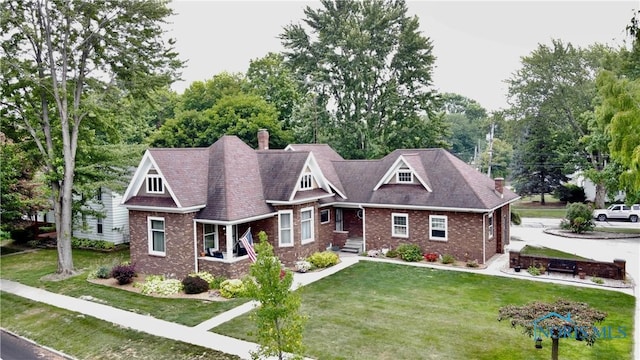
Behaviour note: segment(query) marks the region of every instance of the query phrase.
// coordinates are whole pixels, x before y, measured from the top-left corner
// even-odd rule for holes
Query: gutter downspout
[[[483,243],[483,250],[482,248],[483,254],[483,262],[481,263],[485,264],[486,262],[486,217],[484,213],[482,216],[482,221],[483,227],[482,225]]]
[[[366,252],[366,228],[366,216],[364,207],[361,205],[359,205],[359,207],[362,211],[362,219],[363,225],[362,223],[363,237],[363,252]]]
[[[197,236],[197,224],[195,219],[193,219],[193,233],[194,253],[194,265],[195,273],[198,273],[198,255]]]

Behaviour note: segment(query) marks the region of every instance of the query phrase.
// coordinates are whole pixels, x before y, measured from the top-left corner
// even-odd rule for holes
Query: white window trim
[[[103,235],[104,233],[104,223],[102,218],[97,218],[96,221],[96,233],[100,235]]]
[[[300,190],[309,190],[313,189],[313,177],[312,173],[308,172],[302,174],[300,181]]]
[[[219,243],[217,233],[217,225],[213,224],[209,224],[203,223],[202,231],[203,233],[202,238],[202,242],[204,251],[208,250],[207,249],[206,246],[205,239],[207,235],[213,235],[214,243],[214,250],[217,251],[219,250]],[[213,226],[213,232],[209,233],[204,232],[207,225],[209,225]]]
[[[166,238],[166,222],[164,217],[147,217],[148,237],[148,253],[152,255],[162,256],[166,256],[167,239]],[[164,233],[164,247],[165,251],[153,251],[153,236],[152,221],[162,221],[165,228],[161,231]],[[159,230],[154,230],[157,231]]]
[[[300,211],[301,239],[301,244],[303,245],[314,242],[314,229],[315,225],[314,212],[314,208],[312,207],[305,207],[307,208],[302,208]],[[309,222],[310,226],[310,237],[306,239],[303,239],[302,236],[303,221],[305,222]],[[306,212],[310,211],[311,215],[309,219],[307,220],[303,220],[302,217],[302,213]]]
[[[447,216],[441,215],[430,215],[429,218],[429,238],[430,240],[439,241],[448,241],[448,223]],[[432,233],[433,227],[433,220],[436,219],[444,219],[444,226],[445,236],[443,237],[434,237]],[[441,229],[436,229],[439,230]]]
[[[284,210],[278,212],[278,246],[281,247],[293,247],[294,245],[294,228],[293,211],[291,210]],[[281,217],[285,214],[289,215],[290,221],[290,227],[289,229],[282,229],[281,226]],[[281,241],[282,237],[282,231],[284,230],[288,230],[290,233],[290,238],[291,242],[284,245]]]
[[[329,209],[323,209],[321,210],[320,211],[320,219],[322,219],[322,213],[325,212],[327,213],[327,221],[322,221],[319,223],[323,224],[330,223],[331,219],[330,218],[330,213],[331,213]]]
[[[495,217],[494,219],[494,214],[493,212],[488,215],[488,219],[487,223],[488,227],[488,238],[490,239],[494,237],[494,225]]]
[[[404,213],[392,213],[391,216],[391,231],[392,237],[396,237],[407,238],[409,237],[409,223],[408,214]],[[395,228],[396,226],[395,221],[394,221],[396,217],[402,217],[406,219],[406,234],[400,234],[395,232]]]
[[[396,182],[400,184],[409,184],[413,183],[413,172],[409,169],[398,169],[396,173]],[[409,175],[410,179],[408,181],[402,180],[401,179],[400,174],[402,173],[409,173]]]
[[[146,178],[146,192],[150,194],[164,194],[164,184],[161,176],[157,174],[148,174]],[[158,185],[159,189],[153,189],[155,188],[151,185]],[[155,180],[155,182],[152,181]]]

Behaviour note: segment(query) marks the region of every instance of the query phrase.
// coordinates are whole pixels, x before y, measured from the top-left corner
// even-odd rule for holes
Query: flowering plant
[[[435,262],[438,258],[438,254],[436,253],[425,253],[424,256],[425,260],[429,262]]]
[[[298,272],[304,273],[311,269],[312,266],[310,262],[304,260],[300,260],[295,263],[295,270]]]

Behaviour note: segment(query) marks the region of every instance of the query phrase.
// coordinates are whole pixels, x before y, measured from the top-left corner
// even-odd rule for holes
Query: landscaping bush
[[[466,262],[466,266],[471,268],[475,268],[479,267],[477,260],[469,260]]]
[[[420,261],[423,257],[422,251],[418,245],[412,244],[400,244],[396,250],[400,258],[406,261],[411,262],[415,262]]]
[[[312,268],[312,264],[308,261],[302,260],[295,262],[295,270],[298,272],[304,273],[308,271]]]
[[[573,184],[564,184],[564,185],[557,187],[554,192],[555,197],[559,199],[560,201],[568,203],[584,203],[586,199],[585,193],[583,188]]]
[[[216,289],[218,288],[221,281],[217,281],[215,277],[215,276],[210,273],[205,271],[201,271],[201,272],[194,273],[190,273],[189,276],[192,277],[198,277],[204,280],[209,284],[209,288],[212,289]]]
[[[532,275],[537,276],[541,275],[540,269],[537,269],[539,268],[533,266],[529,266],[527,270],[528,273]]]
[[[522,220],[520,215],[517,211],[513,210],[511,212],[511,223],[513,223],[515,225],[521,225]]]
[[[230,298],[239,297],[243,296],[245,292],[245,287],[243,282],[239,279],[230,279],[223,281],[220,285],[220,295],[226,298]]]
[[[182,282],[176,279],[167,279],[162,275],[150,275],[145,278],[145,282],[141,284],[139,282],[133,285],[141,288],[141,293],[147,295],[153,294],[164,295],[171,295],[176,294],[182,291],[183,287]]]
[[[112,270],[111,267],[104,265],[99,267],[98,267],[95,274],[97,278],[103,279],[107,279],[111,277]]]
[[[184,288],[184,292],[187,294],[198,294],[209,290],[209,282],[197,276],[187,276],[182,280],[182,284]]]
[[[324,268],[332,266],[337,264],[339,260],[338,255],[331,251],[325,251],[321,252],[317,252],[308,257],[307,259],[310,263],[319,268]]]
[[[582,203],[574,203],[567,205],[566,219],[561,220],[560,228],[570,230],[575,233],[583,233],[588,231],[592,231],[595,227],[592,217],[593,211],[590,206]]]
[[[436,253],[425,253],[424,256],[425,260],[429,262],[435,262],[438,258],[438,254]]]
[[[398,254],[396,250],[392,249],[391,249],[387,252],[386,257],[390,258],[394,258],[398,257]]]
[[[33,226],[26,226],[28,227],[12,229],[10,232],[11,237],[15,242],[16,243],[25,243],[35,238],[35,230]]]
[[[443,254],[441,262],[444,264],[451,264],[455,262],[455,258],[453,255],[449,254]]]
[[[117,280],[120,285],[123,285],[131,283],[136,275],[135,266],[134,264],[121,264],[117,265],[112,269],[111,276]]]
[[[73,237],[71,241],[72,248],[95,249],[112,249],[116,246],[112,242],[103,240],[98,240],[82,239]]]

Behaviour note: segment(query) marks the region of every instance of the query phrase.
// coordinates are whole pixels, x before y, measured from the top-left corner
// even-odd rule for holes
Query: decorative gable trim
[[[388,184],[393,180],[399,184],[414,184],[416,180],[422,185],[425,190],[432,193],[432,190],[424,180],[420,177],[416,171],[404,157],[403,155],[400,155],[379,181],[374,188],[373,191],[375,191],[383,185]]]
[[[168,192],[174,202],[178,208],[183,208],[173,191],[170,185],[167,181],[161,170],[153,158],[149,150],[146,150],[140,162],[132,179],[123,196],[121,204],[125,205],[126,202],[133,197],[137,196],[137,193],[142,186],[146,186],[147,176],[150,170],[155,170],[157,174],[153,174],[153,177],[159,179],[161,185],[164,191]]]
[[[294,200],[298,191],[303,191],[313,189],[313,185],[315,185],[329,194],[333,196],[332,187],[324,176],[312,152],[310,152],[297,178],[296,185],[289,198],[290,202]]]

